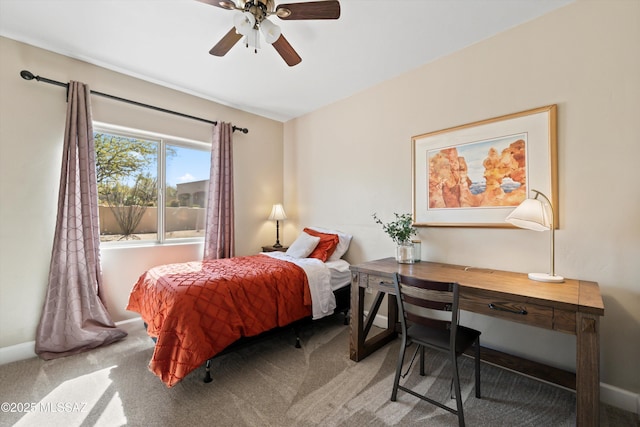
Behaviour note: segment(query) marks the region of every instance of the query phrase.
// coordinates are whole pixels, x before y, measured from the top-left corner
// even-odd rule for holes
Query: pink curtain
[[[232,124],[220,122],[214,127],[211,157],[211,172],[209,185],[205,235],[204,259],[210,259],[229,258],[234,256],[234,190],[233,181]]]
[[[100,237],[99,232],[95,159],[89,88],[82,83],[71,81],[68,90],[67,113],[56,227],[46,297],[42,314],[36,333],[36,353],[42,358],[47,360],[79,353],[103,345],[109,344],[126,336],[126,332],[116,328],[100,298],[101,276],[99,256]]]

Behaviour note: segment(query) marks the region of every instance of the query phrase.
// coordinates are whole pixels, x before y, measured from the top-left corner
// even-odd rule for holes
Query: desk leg
[[[578,312],[576,316],[577,324],[577,349],[576,372],[576,399],[577,403],[576,414],[576,425],[580,427],[585,426],[600,426],[599,371],[599,317]]]
[[[350,333],[350,360],[358,361],[364,358],[364,341],[365,339],[363,327],[364,297],[364,288],[359,286],[357,274],[352,277],[351,292],[351,310]]]
[[[396,296],[391,294],[387,294],[388,304],[387,310],[388,314],[387,330],[391,330],[395,331],[398,321],[398,308],[396,300]]]
[[[360,280],[367,284],[368,276],[359,277],[356,275],[352,277],[351,292],[351,311],[350,334],[350,359],[356,361],[360,361],[378,349],[396,338],[397,334],[395,328],[395,324],[397,320],[397,306],[393,295],[388,295],[388,327],[380,332],[377,330],[373,337],[368,337],[373,321],[381,304],[385,292],[379,292],[368,312],[368,321],[364,322],[364,310],[365,288],[358,285]]]

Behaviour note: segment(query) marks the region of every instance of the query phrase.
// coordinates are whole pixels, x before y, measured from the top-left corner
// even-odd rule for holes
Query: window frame
[[[157,132],[142,130],[93,120],[93,133],[104,133],[131,138],[144,139],[158,144],[157,174],[157,231],[155,240],[100,241],[101,246],[113,248],[118,247],[172,245],[204,242],[204,236],[194,237],[166,238],[166,226],[165,222],[166,214],[165,200],[166,196],[166,161],[167,145],[199,150],[211,153],[211,144],[209,143]]]

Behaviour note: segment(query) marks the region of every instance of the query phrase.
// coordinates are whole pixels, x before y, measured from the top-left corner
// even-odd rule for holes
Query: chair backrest
[[[451,331],[451,343],[455,343],[455,335],[457,328],[451,328],[451,324],[458,326],[459,287],[457,283],[431,281],[403,275],[396,273],[394,277],[394,285],[397,297],[399,315],[403,336],[407,334],[407,321],[430,328],[447,330]],[[442,312],[449,312],[450,315],[443,319]]]

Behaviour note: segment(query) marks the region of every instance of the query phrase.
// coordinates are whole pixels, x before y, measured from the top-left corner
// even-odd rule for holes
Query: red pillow
[[[304,228],[304,232],[310,235],[320,237],[320,240],[313,252],[307,257],[312,258],[316,258],[324,262],[332,255],[336,248],[339,242],[339,237],[335,234],[322,233],[309,228]]]

